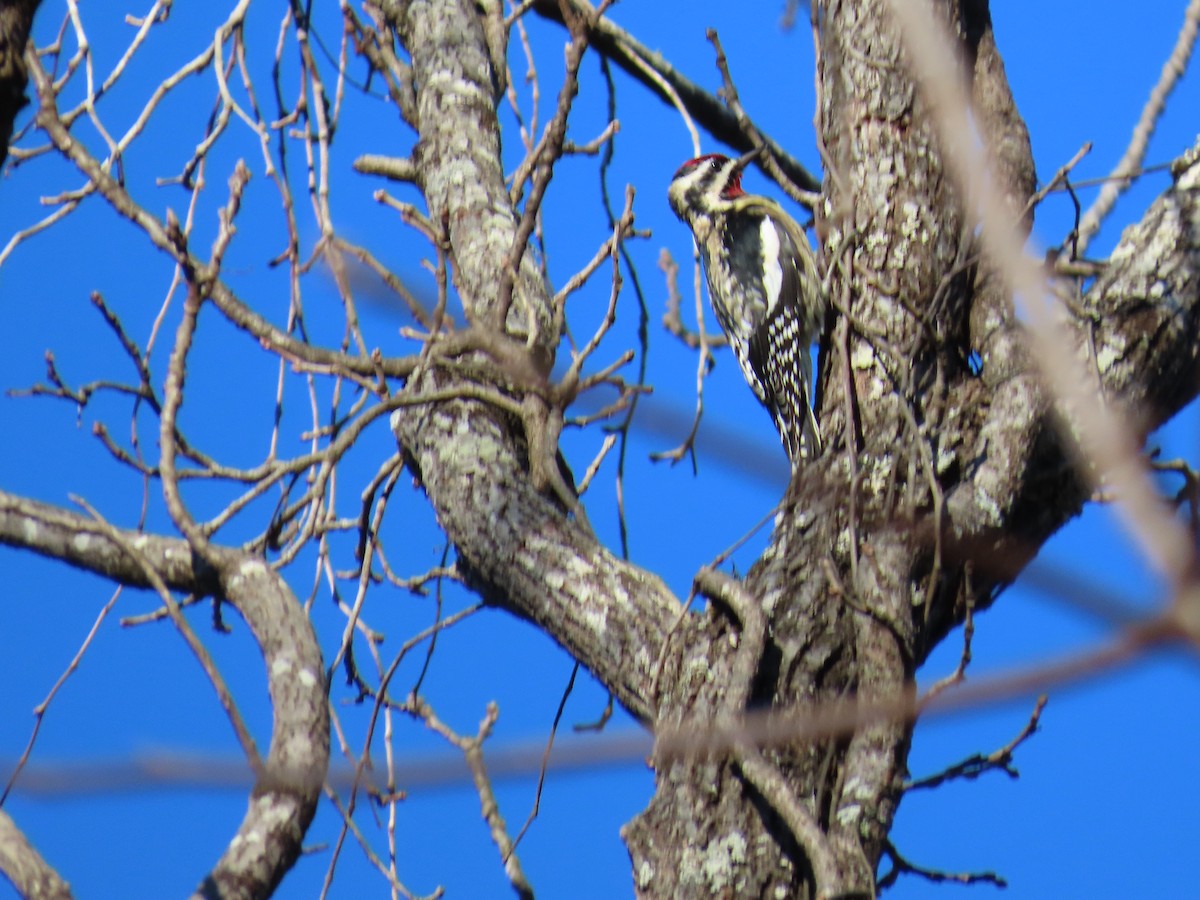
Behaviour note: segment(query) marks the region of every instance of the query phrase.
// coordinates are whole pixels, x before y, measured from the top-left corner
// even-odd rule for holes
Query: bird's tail
[[[778,383],[769,385],[774,395],[774,402],[768,404],[785,450],[794,469],[819,455],[822,448],[822,440],[819,427],[812,407],[811,372],[811,360],[809,351],[805,348],[795,355],[794,366],[784,370],[790,377],[777,376]]]

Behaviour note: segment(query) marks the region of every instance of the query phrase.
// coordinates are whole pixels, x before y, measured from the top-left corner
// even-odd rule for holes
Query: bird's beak
[[[760,156],[765,149],[765,144],[760,146],[739,157],[736,162],[735,171],[742,172],[746,166]]]

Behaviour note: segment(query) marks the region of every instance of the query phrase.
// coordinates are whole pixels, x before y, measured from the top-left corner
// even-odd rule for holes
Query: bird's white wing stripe
[[[769,216],[763,216],[760,228],[760,235],[763,270],[763,284],[766,297],[768,316],[774,312],[779,301],[783,282],[783,273],[780,257],[780,241],[776,227]]]

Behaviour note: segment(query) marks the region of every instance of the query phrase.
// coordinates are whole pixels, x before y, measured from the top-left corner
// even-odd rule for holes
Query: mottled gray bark
[[[536,489],[529,435],[521,423],[482,400],[455,400],[399,410],[392,423],[475,587],[490,601],[536,623],[586,665],[636,717],[649,722],[655,703],[650,693],[658,649],[680,607],[657,576],[628,564],[610,553],[546,491]],[[416,0],[389,8],[404,46],[410,50],[417,85],[418,171],[432,220],[446,222],[456,285],[474,328],[487,330],[498,302],[500,275],[513,246],[519,222],[503,180],[491,63],[480,19],[472,3]],[[530,365],[547,372],[557,342],[549,292],[529,253],[524,255],[511,306],[538,324],[529,342]],[[453,390],[470,384],[435,365],[423,376],[409,380],[409,391]]]
[[[28,102],[26,91],[28,77],[23,56],[31,31],[33,19],[41,0],[0,0],[0,168],[5,164],[16,115]]]
[[[624,562],[598,542],[562,488],[553,460],[563,399],[549,382],[562,319],[530,253],[514,254],[523,224],[503,179],[496,101],[502,40],[472,0],[391,0],[380,4],[411,58],[412,92],[403,114],[420,132],[411,167],[445,247],[469,326],[388,374],[405,378],[408,398],[439,397],[395,412],[392,427],[459,556],[459,569],[486,600],[534,623],[588,668],[638,720],[656,728],[735,726],[749,709],[796,716],[822,703],[852,698],[885,703],[911,689],[913,672],[969,607],[982,608],[1086,499],[1082,480],[1074,477],[1006,288],[978,246],[883,0],[828,0],[822,14],[820,138],[830,166],[819,228],[836,310],[822,350],[820,417],[829,448],[791,483],[770,546],[742,584],[704,577],[711,608],[681,619],[679,602],[653,573]],[[845,735],[761,751],[745,742],[722,752],[660,754],[655,796],[625,830],[637,892],[646,897],[868,896],[901,793],[912,728],[906,722],[873,722]],[[280,578],[260,558],[216,547],[203,565],[185,541],[108,530],[78,514],[0,493],[0,540],[135,585],[145,585],[147,565],[171,588],[220,596],[240,609],[263,649],[276,715],[270,753],[238,836],[199,892],[206,896],[268,896],[297,855],[328,763],[328,723],[322,665],[310,624]],[[1195,395],[1200,306],[1200,165],[1179,165],[1176,182],[1126,234],[1103,274],[1076,301],[1075,350],[1088,361],[1108,399],[1136,411],[1141,428],[1155,428]],[[1009,208],[1023,216],[1036,182],[1027,132],[1012,98],[984,0],[937,0],[935,7],[959,38],[964,78]],[[242,325],[276,347],[289,339],[248,318]],[[226,312],[234,307],[218,284],[213,299]],[[548,177],[554,152],[537,162]]]
[[[6,877],[24,900],[70,900],[73,896],[68,885],[28,841],[9,816],[0,809],[0,873]]]
[[[744,583],[762,617],[721,601],[669,632],[674,603],[653,576],[615,560],[550,497],[537,491],[522,424],[482,402],[466,399],[398,412],[393,423],[477,586],[487,599],[536,622],[596,674],[636,716],[660,726],[732,725],[748,707],[800,713],[811,704],[851,697],[884,702],[910,689],[915,668],[970,604],[983,607],[1084,500],[1052,427],[1047,395],[1028,363],[1024,337],[1004,287],[980,252],[883,2],[830,0],[822,18],[821,138],[837,177],[827,177],[821,231],[838,314],[824,349],[821,417],[830,449],[794,480],[771,545]],[[649,897],[872,895],[880,855],[900,798],[912,725],[881,721],[846,736],[759,754],[753,750],[657,759],[657,790],[648,808],[625,828],[638,894]],[[449,242],[464,303],[476,325],[488,322],[499,271],[518,223],[501,184],[489,57],[471,5],[419,0],[390,7],[403,41],[411,51],[420,110],[417,164],[433,219],[451,223]],[[1097,347],[1099,377],[1108,395],[1146,402],[1146,428],[1160,423],[1196,392],[1196,216],[1193,168],[1126,238],[1110,269],[1085,296],[1076,334],[1079,348]],[[985,2],[943,0],[935,6],[960,39],[963,70],[1003,193],[1015,215],[1024,215],[1036,182],[1027,132],[1009,90]],[[521,306],[539,316],[548,316],[546,289],[531,277],[520,285]],[[434,367],[415,387],[454,389],[455,377]],[[652,696],[653,666],[664,637],[669,641]],[[536,350],[552,354],[554,337],[542,331]],[[983,359],[980,372],[967,364],[973,350]]]
[[[325,675],[319,647],[306,613],[281,577],[262,559],[236,550],[212,547],[213,564],[203,564],[184,540],[117,530],[118,541],[108,527],[71,511],[0,492],[0,543],[29,550],[128,585],[148,587],[147,566],[171,589],[222,598],[236,608],[248,625],[263,655],[274,716],[270,749],[256,780],[245,818],[224,854],[200,885],[194,896],[227,900],[269,897],[300,854],[302,840],[315,811],[329,762],[329,724]]]

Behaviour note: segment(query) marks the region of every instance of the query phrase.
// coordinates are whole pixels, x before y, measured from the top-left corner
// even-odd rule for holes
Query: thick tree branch
[[[529,468],[537,466],[537,435],[515,430],[512,420],[486,404],[461,400],[397,411],[392,425],[431,499],[441,524],[460,553],[460,566],[476,589],[488,600],[538,624],[595,674],[636,718],[651,720],[656,700],[650,695],[658,649],[678,611],[678,603],[657,577],[612,556],[580,523],[565,516],[562,505],[534,488]],[[484,32],[473,5],[465,1],[442,3],[414,0],[386,5],[385,10],[412,57],[420,139],[414,158],[433,221],[446,222],[457,287],[471,319],[482,327],[499,301],[498,284],[519,226],[502,174],[491,64]],[[520,314],[533,365],[547,372],[556,343],[550,292],[528,253],[523,255],[514,288],[509,328]],[[448,373],[434,369],[413,382],[423,385],[451,386]]]
[[[73,895],[68,885],[34,848],[9,816],[0,809],[0,872],[6,877],[24,900],[71,900]]]
[[[770,620],[770,643],[757,672],[752,703],[794,713],[854,696],[884,706],[904,695],[914,667],[913,599],[924,592],[923,547],[908,523],[931,504],[934,447],[948,384],[965,375],[962,321],[968,281],[953,272],[967,237],[960,198],[943,171],[934,133],[907,69],[904,54],[882,2],[828,2],[821,20],[822,71],[819,110],[828,166],[824,254],[829,266],[833,306],[846,315],[823,354],[820,418],[831,443],[822,457],[795,475],[770,545],[745,582]],[[687,762],[660,767],[655,800],[626,833],[636,870],[653,872],[656,881],[638,886],[654,896],[690,895],[700,883],[709,894],[723,887],[702,874],[726,862],[736,896],[821,896],[825,890],[871,895],[876,868],[900,796],[911,725],[877,719],[850,735],[777,749],[765,755],[788,776],[792,794],[828,837],[834,872],[818,879],[805,852],[772,817],[755,813],[721,761]],[[698,621],[671,645],[680,660],[664,670],[664,683],[674,686],[659,721],[720,715],[730,666],[717,623]],[[698,843],[708,855],[699,871],[677,865],[671,854],[683,843]],[[719,853],[734,840],[742,840],[748,864]],[[684,674],[703,665],[712,680],[697,684]]]
[[[771,642],[758,675],[758,701],[793,709],[848,695],[884,704],[903,693],[915,667],[965,610],[964,595],[978,608],[1015,575],[1046,538],[1079,510],[1086,494],[1053,424],[1057,411],[1026,349],[1029,337],[1013,312],[1009,282],[980,251],[960,188],[944,165],[942,139],[916,86],[886,3],[829,0],[824,10],[821,66],[839,77],[822,79],[823,140],[832,167],[826,247],[836,308],[847,314],[823,360],[822,426],[832,439],[829,452],[795,479],[771,545],[746,582],[771,618]],[[1146,412],[1139,427],[1156,427],[1197,393],[1196,178],[1194,168],[1176,167],[1177,184],[1128,234],[1107,271],[1076,307],[1073,340],[1107,398]],[[677,848],[684,832],[712,857],[735,835],[751,839],[763,868],[733,866],[738,894],[766,895],[782,880],[792,892],[821,890],[804,868],[811,865],[767,819],[765,829],[777,843],[768,852],[758,840],[765,823],[748,819],[730,796],[728,770],[719,760],[660,767],[658,795],[627,832],[637,871],[654,873],[639,889],[652,894],[722,888],[686,867],[674,872],[659,848]],[[791,774],[790,787],[830,835],[839,871],[836,882],[869,892],[899,796],[911,727],[877,720],[839,741],[771,755]],[[940,0],[932,5],[943,25],[956,25],[965,66],[958,72],[973,99],[1004,206],[1026,226],[1035,180],[1028,134],[1010,95],[985,2]],[[714,623],[690,622],[673,645],[682,662],[664,669],[664,684],[679,679],[659,716],[665,725],[684,715],[720,717],[722,693],[740,690]],[[702,660],[720,688],[697,687],[679,675]],[[983,358],[978,376],[964,363],[973,349]]]
[[[1149,208],[1142,221],[1128,228],[1101,275],[1078,302],[1070,325],[1078,356],[1086,361],[1106,399],[1125,410],[1141,436],[1160,426],[1197,395],[1200,322],[1200,166],[1195,163],[1199,140],[1191,152],[1192,163],[1178,166],[1175,183]],[[980,432],[977,461],[969,477],[947,496],[947,508],[962,554],[980,558],[986,583],[1001,584],[1012,580],[1045,539],[1079,511],[1087,496],[1086,480],[1067,476],[1071,469],[1054,422],[1071,420],[1051,403],[1037,376],[1027,370],[1015,376],[1033,389],[1015,402],[1023,408],[1016,414],[1004,401],[1009,392],[998,390]],[[1030,419],[1036,424],[1032,436],[1023,424]]]
[[[617,559],[580,526],[565,517],[559,506],[530,487],[528,473],[513,449],[510,435],[479,405],[456,400],[430,408],[400,411],[392,416],[394,428],[419,469],[423,485],[438,512],[439,521],[460,554],[459,566],[467,580],[485,599],[537,624],[589,669],[636,718],[652,720],[656,700],[649,690],[654,680],[657,650],[678,613],[679,605],[657,576]]]
[[[1149,209],[1141,221],[1127,228],[1101,275],[1083,297],[1077,328],[1081,346],[1088,346],[1106,396],[1119,399],[1127,410],[1137,413],[1136,423],[1143,434],[1160,426],[1195,397],[1200,386],[1200,249],[1200,138],[1174,169],[1175,182]]]
[[[270,749],[243,822],[225,852],[194,895],[203,898],[268,898],[300,853],[302,840],[314,813],[329,762],[329,725],[325,677],[320,651],[310,621],[282,578],[264,560],[229,548],[210,547],[211,566],[203,564],[184,540],[123,531],[116,542],[104,526],[74,512],[0,492],[0,541],[133,586],[148,587],[144,565],[149,565],[162,581],[175,590],[218,596],[232,604],[246,621],[263,654],[274,715]],[[132,558],[126,547],[134,548],[141,560]]]
[[[981,608],[1086,501],[1089,471],[1079,474],[1056,421],[1073,421],[1027,349],[1031,336],[1013,310],[1011,282],[976,220],[978,179],[950,175],[953,135],[981,134],[999,203],[1028,230],[1036,183],[1029,136],[1009,87],[985,0],[926,0],[959,54],[940,79],[970,98],[970,125],[936,130],[928,94],[918,91],[907,50],[884,0],[824,0],[816,4],[819,140],[827,166],[821,249],[836,314],[822,354],[820,417],[830,445],[788,488],[769,547],[744,582],[705,569],[695,584],[713,603],[699,612],[684,610],[656,576],[617,558],[595,540],[556,454],[564,408],[588,380],[582,367],[611,325],[622,280],[616,271],[607,319],[557,384],[551,380],[567,299],[583,275],[553,298],[529,242],[541,240],[539,208],[568,140],[579,60],[593,46],[660,95],[674,91],[711,134],[742,150],[749,142],[731,111],[582,0],[529,0],[516,6],[565,23],[571,33],[563,90],[541,139],[531,133],[512,184],[505,183],[496,101],[504,83],[506,25],[499,0],[372,0],[378,34],[355,25],[368,61],[400,82],[403,117],[420,132],[413,156],[393,172],[423,190],[428,210],[404,209],[437,247],[439,309],[421,323],[431,334],[426,350],[401,359],[369,354],[361,338],[339,351],[309,344],[296,287],[288,329],[272,324],[218,279],[223,242],[202,298],[283,361],[352,378],[365,404],[377,389],[403,452],[459,556],[453,571],[490,603],[533,622],[590,669],[633,715],[656,729],[656,796],[625,829],[638,893],[645,896],[869,896],[901,793],[917,701],[912,674],[938,640],[971,609]],[[236,604],[263,648],[275,711],[273,738],[240,832],[197,894],[207,897],[265,897],[296,858],[328,761],[327,691],[311,625],[276,571],[251,553],[207,545],[207,531],[188,541],[116,530],[72,512],[0,493],[0,540],[133,585],[155,584]],[[1040,296],[1044,280],[1068,298],[1070,346],[1110,405],[1135,418],[1139,438],[1197,395],[1200,322],[1200,141],[1168,190],[1129,232],[1090,288],[1035,272],[1019,293]],[[55,84],[24,37],[5,45],[7,11],[32,12],[34,0],[0,4],[0,127],[13,53],[40,83],[39,124],[100,195],[189,273],[203,269],[175,222],[146,212],[123,177],[92,155],[56,104]],[[252,125],[305,143],[324,247],[346,252],[327,212],[328,142],[341,107],[309,58],[304,72],[313,102],[269,122],[255,110]],[[389,459],[363,496],[359,601],[380,564],[397,585],[375,536],[399,466]],[[288,475],[346,450],[373,414],[316,427],[311,438],[329,447],[289,463]],[[229,49],[242,66],[242,1],[195,72]],[[490,825],[519,892],[526,889],[504,824],[481,786]],[[446,273],[451,272],[468,327],[448,330]],[[611,256],[633,222],[631,201],[618,229],[584,274]],[[817,186],[795,161],[772,145],[772,153],[798,185]],[[288,190],[283,187],[291,252],[301,245]],[[343,648],[348,666],[360,610],[355,602]],[[1195,631],[1180,613],[1153,634]],[[287,16],[278,47],[294,22],[303,45],[311,23]],[[166,420],[163,449],[186,446]],[[225,101],[232,68],[213,67]],[[411,67],[391,55],[395,37],[408,51]],[[388,768],[389,804],[399,796],[396,772]],[[181,388],[185,362],[180,354],[171,384]],[[1132,638],[1107,659],[1134,653]],[[893,851],[897,871],[913,868]],[[285,407],[282,376],[275,412]]]

